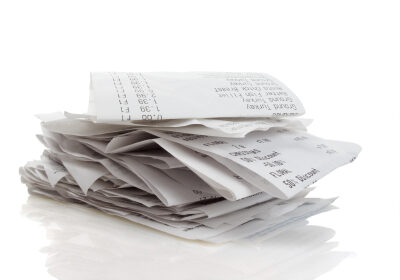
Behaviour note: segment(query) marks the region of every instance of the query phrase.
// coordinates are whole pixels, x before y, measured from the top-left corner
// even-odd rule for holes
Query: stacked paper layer
[[[303,106],[294,94],[277,80],[265,74],[253,73],[93,73],[88,115],[64,114],[41,115],[43,135],[37,137],[47,147],[40,161],[30,162],[19,171],[30,192],[65,201],[87,204],[100,210],[183,238],[219,242],[263,236],[285,229],[310,216],[329,209],[333,199],[306,198],[310,185],[336,168],[354,160],[360,151],[359,145],[322,139],[305,132],[308,121],[292,117],[305,113]]]

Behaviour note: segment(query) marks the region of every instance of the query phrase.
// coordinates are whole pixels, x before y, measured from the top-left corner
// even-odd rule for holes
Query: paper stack
[[[28,186],[29,192],[65,201],[86,204],[108,213],[181,237],[218,243],[241,239],[263,238],[302,222],[309,216],[328,210],[334,199],[305,198],[310,190],[309,186],[336,168],[354,160],[361,149],[357,144],[321,139],[306,132],[307,120],[296,118],[305,112],[300,100],[284,85],[269,75],[259,73],[119,73],[91,73],[91,90],[88,114],[80,115],[70,113],[41,115],[43,135],[37,137],[46,147],[40,161],[28,162],[20,171],[24,183]]]

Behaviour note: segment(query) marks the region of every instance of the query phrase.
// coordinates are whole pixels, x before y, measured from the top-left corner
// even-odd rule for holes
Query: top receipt
[[[304,114],[304,107],[294,93],[278,80],[264,73],[220,72],[154,72],[150,73],[128,72],[96,72],[91,74],[91,92],[89,106],[89,113],[95,117],[97,121],[156,121],[174,119],[233,118],[278,117],[298,116]]]

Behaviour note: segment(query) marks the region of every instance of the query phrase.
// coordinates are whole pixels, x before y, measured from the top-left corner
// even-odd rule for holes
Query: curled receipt
[[[97,121],[155,121],[173,119],[211,118],[266,117],[295,116],[304,114],[304,107],[294,93],[278,80],[264,73],[199,72],[158,72],[146,73],[124,72],[96,72],[91,74],[91,90],[89,106],[89,113],[95,116]]]

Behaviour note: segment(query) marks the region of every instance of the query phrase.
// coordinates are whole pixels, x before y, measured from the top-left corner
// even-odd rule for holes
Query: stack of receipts
[[[304,221],[307,217],[330,209],[333,199],[306,198],[307,194],[313,189],[308,187],[336,168],[353,161],[360,151],[360,146],[350,143],[323,139],[305,132],[309,121],[297,117],[305,112],[298,98],[282,83],[269,75],[258,73],[220,73],[198,72],[176,73],[92,73],[88,114],[59,113],[40,115],[43,134],[37,136],[46,148],[40,161],[28,162],[19,172],[30,193],[43,195],[58,200],[85,204],[105,212],[184,238],[218,243],[241,239],[254,239],[279,232]]]

